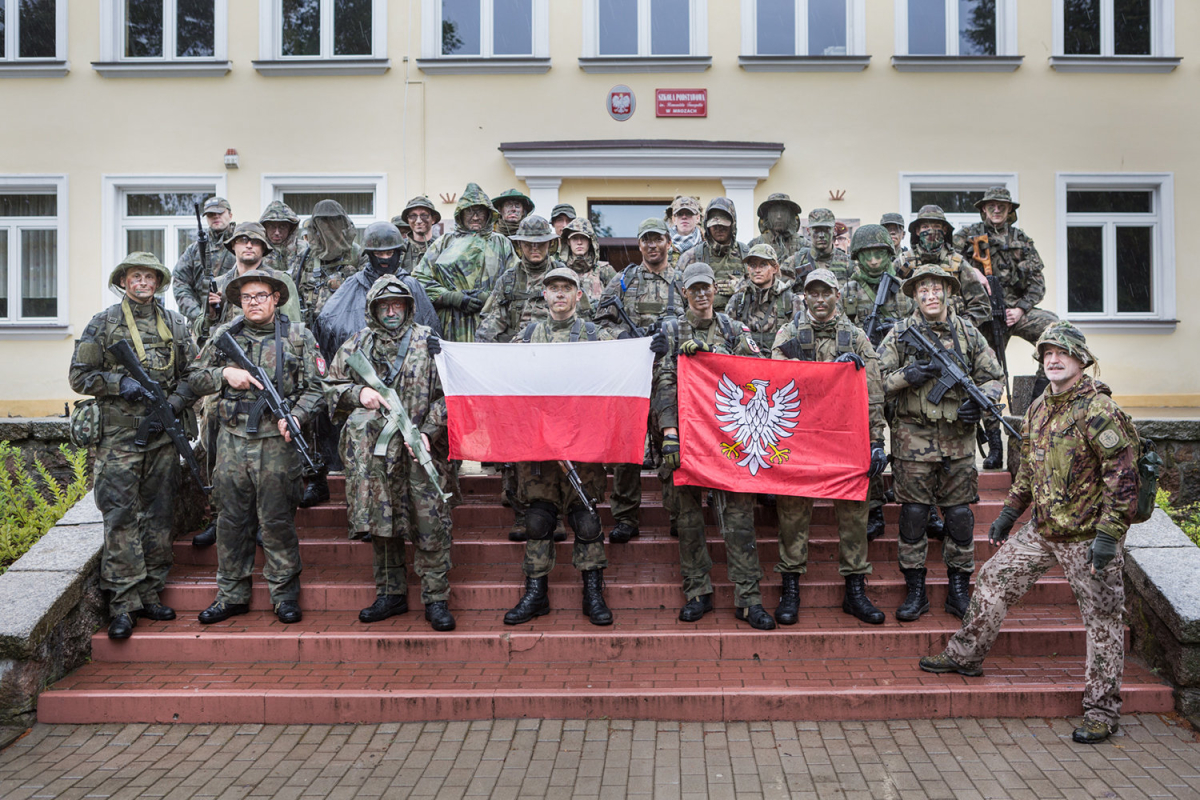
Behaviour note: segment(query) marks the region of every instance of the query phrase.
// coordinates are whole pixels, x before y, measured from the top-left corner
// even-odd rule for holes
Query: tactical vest
[[[582,335],[586,335],[586,341],[596,341],[598,337],[598,328],[593,322],[582,320],[577,316],[569,335],[569,342],[579,342]],[[524,343],[531,343],[534,334],[538,326],[544,323],[544,321],[535,321],[529,323],[522,332],[522,339]]]
[[[931,381],[922,386],[905,390],[895,401],[897,414],[911,418],[924,418],[933,421],[944,420],[952,422],[957,420],[957,408],[967,396],[958,386],[946,392],[941,402],[935,405],[928,400],[928,395],[936,382]],[[976,354],[971,350],[971,340],[966,327],[968,323],[964,318],[954,313],[951,317],[954,327],[953,347],[947,350],[969,377],[973,374],[972,363]],[[901,368],[914,360],[925,357],[923,352],[910,347],[898,338],[909,328],[917,322],[910,316],[898,321],[893,329]],[[925,336],[946,349],[942,338],[933,332],[926,329]]]
[[[533,316],[535,311],[546,311],[541,291],[531,288],[531,275],[520,267],[502,273],[497,290],[506,301],[507,331],[514,332],[519,330],[523,321]],[[517,289],[517,272],[522,272],[525,279],[523,288]],[[531,299],[539,308],[529,308]],[[535,279],[540,283],[543,272]],[[554,264],[549,264],[547,270],[554,268]],[[528,309],[529,316],[524,312]]]
[[[751,311],[751,295],[759,288],[748,282],[746,286],[733,296],[725,308],[725,312],[731,319],[739,321],[751,329],[751,335],[760,347],[769,351],[779,326],[765,331],[757,331],[753,329],[751,320],[745,318]],[[792,299],[786,295],[788,290],[784,289],[774,293],[770,303],[772,320],[786,320],[792,313]]]
[[[792,319],[792,324],[795,329],[795,335],[780,346],[780,351],[790,359],[806,361],[816,361],[816,341],[815,330],[806,313],[802,310]],[[854,352],[853,345],[856,329],[843,315],[837,322],[836,335],[837,351],[839,355]]]
[[[191,335],[185,324],[181,324],[172,313],[158,306],[155,311],[164,321],[173,338],[164,341],[160,338],[157,342],[145,347],[145,358],[141,359],[147,373],[167,391],[176,384],[178,375],[184,365],[179,362],[178,343],[187,339]],[[114,343],[117,339],[117,330],[126,326],[121,302],[106,309],[104,332],[104,339],[106,346]],[[104,356],[104,368],[108,371],[125,371],[106,350]],[[156,298],[153,302],[157,305],[160,301]]]
[[[668,290],[666,306],[656,300],[645,299],[639,296],[636,309],[626,308],[631,318],[636,322],[639,316],[653,316],[660,321],[667,317],[677,317],[684,313],[675,306],[675,296],[677,291],[681,292],[674,281],[668,281]],[[641,265],[630,265],[624,269],[620,275],[621,299],[623,304],[627,292],[635,282],[640,282],[642,278],[640,270]]]
[[[304,345],[303,326],[291,324],[286,315],[276,314],[275,335],[263,341],[257,353],[243,340],[237,341],[253,362],[264,366],[281,396],[293,402],[305,369],[302,363]],[[258,397],[259,391],[252,386],[245,390],[238,390],[225,385],[216,404],[219,420],[236,426],[243,415],[249,414]],[[245,327],[246,318],[242,315],[225,328],[235,340]],[[262,352],[269,347],[275,350],[275,363],[273,371],[262,363]],[[267,425],[264,418],[259,427],[259,434],[267,433],[274,430],[274,425]]]
[[[735,329],[733,322],[727,315],[721,312],[714,313],[713,325],[703,334],[708,344],[714,344],[712,333],[713,329],[719,331],[724,340],[725,353],[732,354],[736,351],[740,326]],[[681,341],[680,332],[681,323],[687,320],[681,317],[674,317],[663,322],[662,330],[667,337],[671,347],[670,353],[678,354]],[[692,338],[696,338],[697,329],[693,328]]]

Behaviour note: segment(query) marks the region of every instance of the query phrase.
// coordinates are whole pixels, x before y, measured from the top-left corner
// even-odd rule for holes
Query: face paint
[[[407,301],[398,299],[389,299],[380,302],[376,307],[376,316],[385,329],[392,331],[399,329],[407,319]]]
[[[889,258],[887,251],[882,248],[867,248],[859,252],[856,258],[857,263],[866,274],[872,277],[882,274],[886,267],[887,262]]]
[[[927,253],[933,253],[938,251],[943,247],[945,235],[943,229],[937,228],[923,231],[919,233],[919,240],[922,250]]]

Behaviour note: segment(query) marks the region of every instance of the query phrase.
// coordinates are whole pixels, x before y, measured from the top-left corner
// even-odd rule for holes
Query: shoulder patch
[[[1098,442],[1104,447],[1110,449],[1116,446],[1119,441],[1119,436],[1113,429],[1106,429],[1098,436]]]
[[[318,374],[323,377],[325,376],[327,367],[325,359],[318,350],[315,356],[315,363]]]

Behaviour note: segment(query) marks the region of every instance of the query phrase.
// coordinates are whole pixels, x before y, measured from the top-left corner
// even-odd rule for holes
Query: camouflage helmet
[[[1013,201],[1011,194],[1005,186],[993,186],[986,190],[983,197],[972,205],[979,211],[981,219],[986,218],[983,209],[984,204],[993,201],[1007,202],[1010,206],[1010,211],[1006,218],[1007,224],[1015,223],[1017,218],[1016,211],[1020,204]]]
[[[587,218],[579,216],[571,220],[562,230],[560,236],[560,250],[565,253],[569,252],[569,241],[572,236],[582,235],[589,238],[592,248],[598,255],[598,241],[593,224]]]
[[[769,244],[763,243],[759,243],[750,248],[743,260],[745,261],[751,258],[757,258],[769,261],[778,265],[778,258],[775,249]]]
[[[794,215],[798,216],[802,213],[802,209],[800,205],[792,200],[788,194],[784,193],[771,193],[765,201],[760,204],[757,209],[757,217],[765,219],[769,207],[774,204],[779,204],[783,205]]]
[[[534,203],[531,198],[514,188],[505,191],[494,198],[492,204],[495,209],[500,210],[505,201],[512,200],[516,200],[520,202],[524,210],[525,215],[532,214],[534,207]]]
[[[558,217],[564,215],[568,218],[568,222],[572,221],[578,218],[575,208],[570,204],[563,203],[559,203],[553,207],[550,216],[551,222]]]
[[[171,284],[171,273],[152,252],[136,251],[128,254],[113,270],[110,275],[109,286],[118,293],[123,294],[125,290],[121,284],[125,274],[129,269],[138,268],[155,270],[159,277],[159,284],[156,290],[155,295],[162,295]]]
[[[547,242],[559,239],[558,235],[547,220],[537,215],[529,215],[520,222],[516,232],[508,238],[515,242],[520,241],[534,243]]]
[[[398,227],[391,222],[377,221],[367,227],[364,233],[361,248],[366,251],[392,251],[404,247],[404,239]]]
[[[808,219],[808,226],[810,229],[818,227],[826,227],[831,228],[835,227],[836,221],[834,213],[830,210],[826,208],[817,208],[809,212]]]
[[[950,294],[958,294],[961,290],[959,279],[938,264],[927,264],[919,266],[902,284],[901,291],[910,298],[914,297],[917,284],[924,278],[939,278],[950,287]]]
[[[855,230],[851,238],[850,254],[852,258],[856,257],[860,251],[873,248],[885,248],[890,256],[894,256],[894,249],[891,237],[886,228],[881,224],[865,224]]]
[[[432,216],[432,224],[437,224],[441,219],[441,215],[428,197],[423,195],[419,195],[409,200],[405,207],[398,216],[407,223],[407,217],[410,212],[418,208],[422,208],[429,211]]]
[[[948,221],[942,208],[936,205],[929,204],[921,207],[917,214],[916,218],[909,224],[908,229],[911,237],[917,238],[917,230],[922,222],[931,221],[940,223],[945,229],[947,243],[953,234],[953,227]]]
[[[243,285],[252,282],[260,282],[269,285],[273,291],[279,293],[280,298],[277,304],[277,308],[283,307],[291,296],[287,285],[274,270],[261,268],[248,271],[233,278],[225,287],[225,297],[228,302],[241,308],[241,289]]]
[[[578,273],[574,270],[568,267],[560,267],[550,270],[543,276],[542,281],[543,286],[547,286],[554,280],[563,280],[571,282],[578,288],[580,284],[580,279]]]
[[[1063,319],[1045,328],[1036,344],[1035,361],[1041,363],[1044,354],[1043,347],[1047,345],[1053,345],[1064,349],[1067,353],[1081,361],[1085,368],[1097,362],[1087,347],[1085,335],[1075,326]]]
[[[894,225],[900,226],[902,228],[906,227],[905,221],[903,215],[897,212],[889,212],[882,215],[879,223],[881,226]]]
[[[244,222],[237,225],[232,234],[225,240],[224,245],[229,252],[234,253],[234,241],[243,236],[259,242],[264,248],[264,257],[274,250],[266,236],[265,226],[258,222]]]

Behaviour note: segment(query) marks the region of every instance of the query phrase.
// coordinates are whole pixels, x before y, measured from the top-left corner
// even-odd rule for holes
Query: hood
[[[318,202],[315,206],[308,224],[309,237],[318,258],[323,261],[340,260],[353,250],[357,233],[356,227],[338,201],[327,199]]]
[[[286,239],[280,244],[278,249],[288,248],[293,245],[296,241],[300,225],[300,219],[290,207],[282,201],[277,200],[271,202],[260,216],[259,223],[264,224],[268,222],[282,222],[290,224],[290,231]]]
[[[577,217],[565,226],[560,234],[558,259],[573,267],[577,265],[585,270],[590,268],[596,264],[599,258],[599,241],[592,223],[584,217]],[[584,256],[575,256],[572,252],[569,245],[569,238],[574,234],[584,234],[590,239],[590,251]]]
[[[488,208],[491,216],[480,233],[489,231],[494,227],[499,218],[499,214],[493,206],[487,194],[475,183],[469,183],[457,201],[454,214],[455,221],[460,231],[466,231],[462,221],[462,212],[472,206],[484,206]]]
[[[377,335],[390,336],[395,332],[388,331],[379,321],[372,312],[373,306],[380,296],[386,292],[390,294],[399,289],[409,296],[409,307],[407,319],[398,331],[402,331],[414,322],[414,310],[415,304],[412,300],[411,293],[408,288],[400,278],[392,274],[384,274],[373,283],[366,296],[366,304],[365,313],[367,326]]]
[[[738,241],[737,230],[737,219],[736,208],[732,200],[726,197],[718,197],[712,199],[708,204],[705,211],[703,223],[703,239],[711,246],[721,247],[711,238],[707,224],[713,211],[720,211],[729,215],[732,220],[732,233],[730,243],[726,246],[731,246]]]

